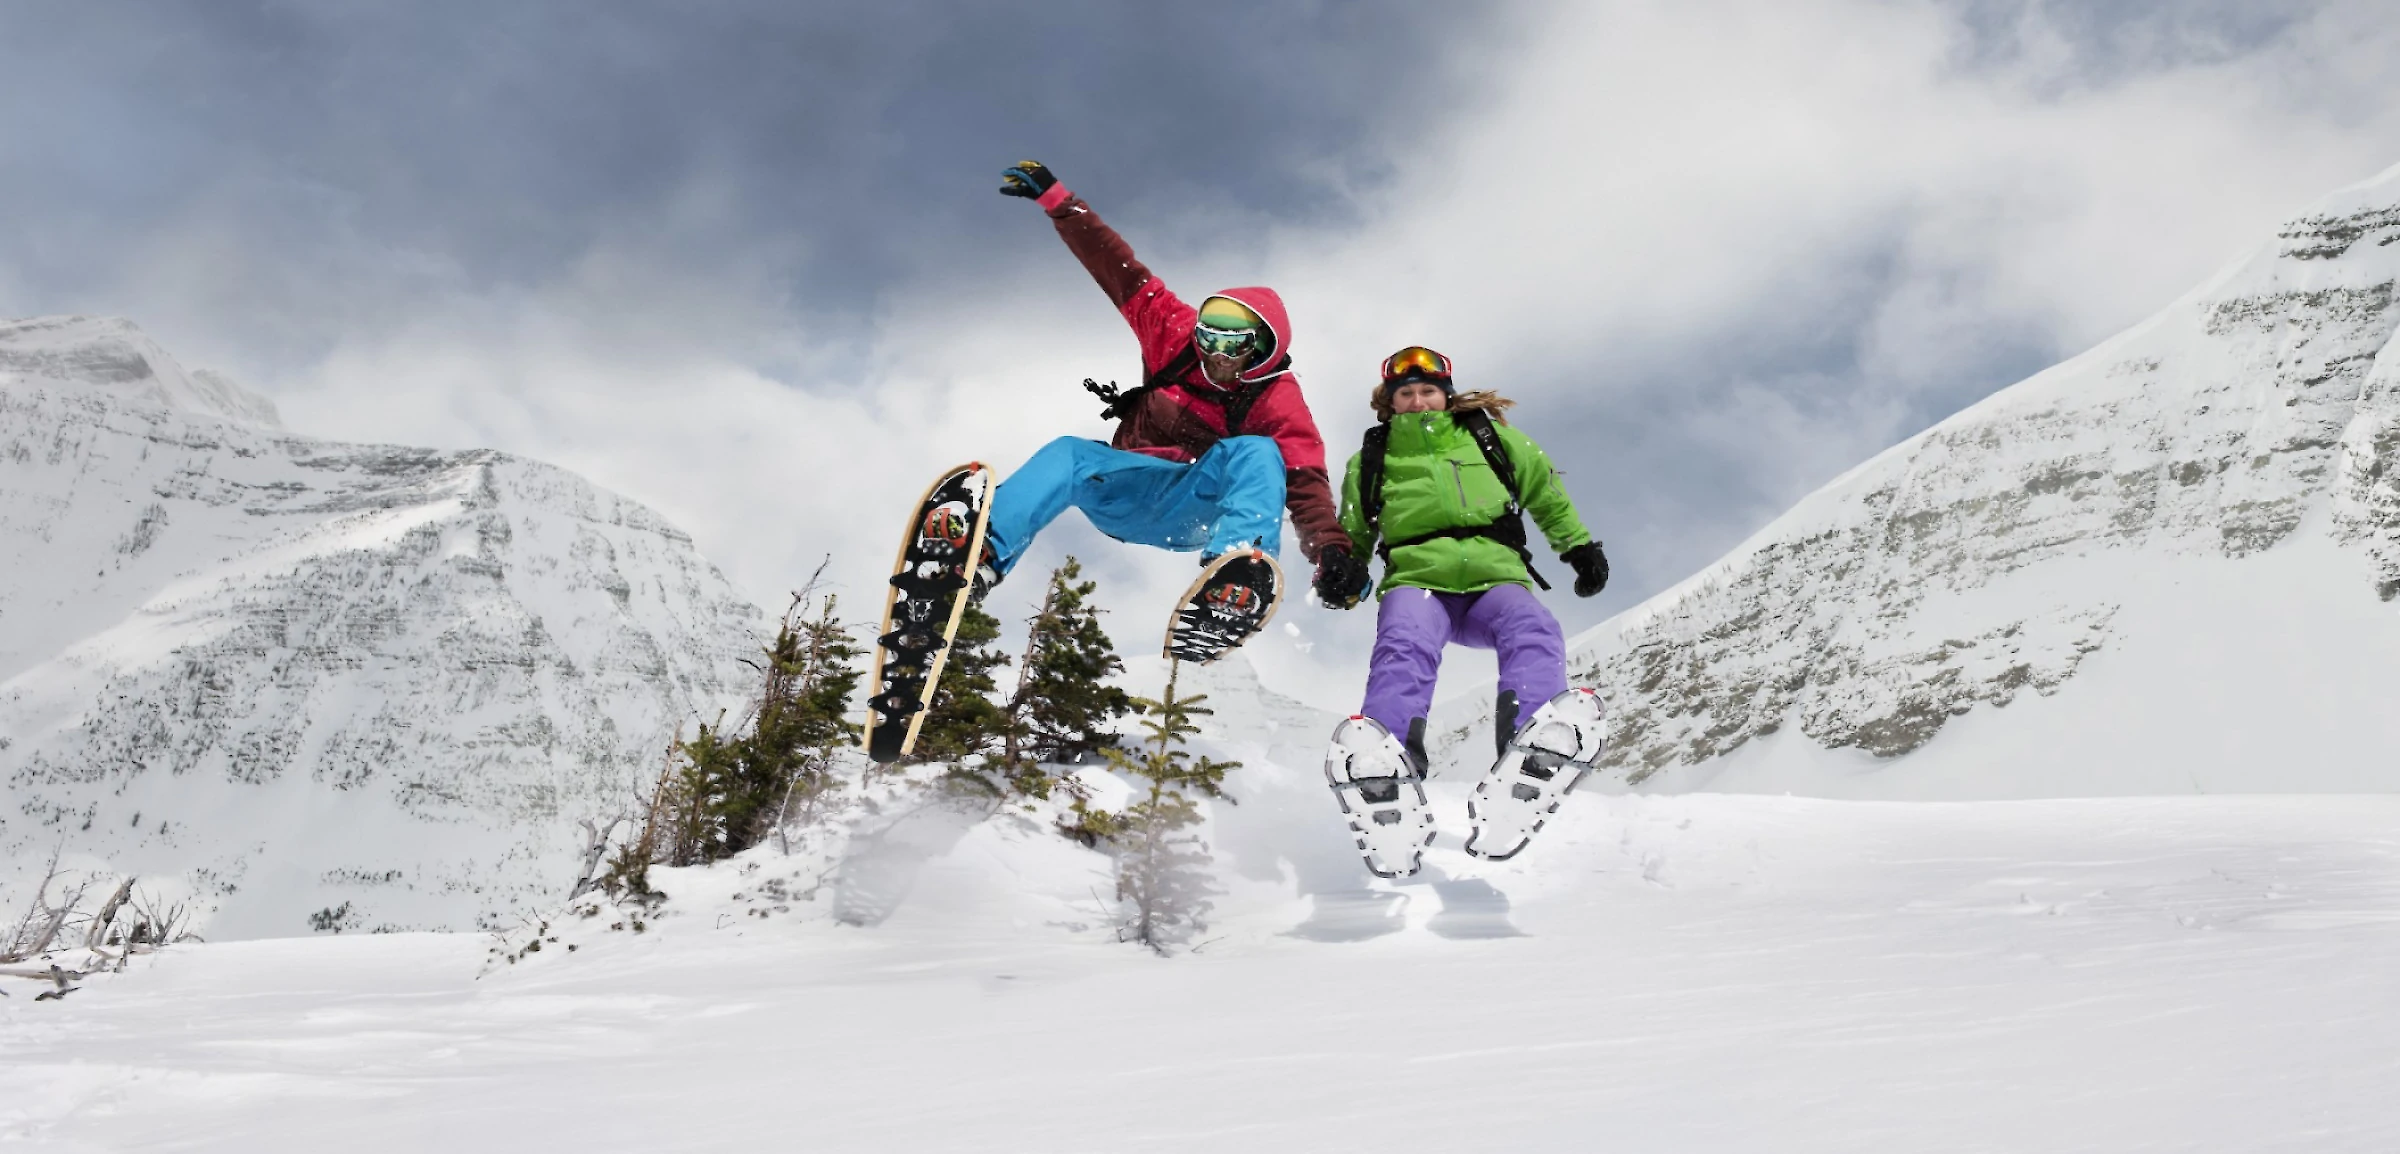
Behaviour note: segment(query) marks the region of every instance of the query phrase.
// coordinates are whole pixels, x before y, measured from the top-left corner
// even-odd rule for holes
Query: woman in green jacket
[[[1575,573],[1574,593],[1587,598],[1603,589],[1609,569],[1601,546],[1582,525],[1545,452],[1501,415],[1514,404],[1488,391],[1455,393],[1449,359],[1414,345],[1387,358],[1372,403],[1381,423],[1345,470],[1340,517],[1360,559],[1381,539],[1387,572],[1379,587],[1377,635],[1361,714],[1404,739],[1416,776],[1424,775],[1423,729],[1444,647],[1451,643],[1497,651],[1500,695],[1496,737],[1504,744],[1516,733],[1519,702],[1541,705],[1567,689],[1561,626],[1535,597],[1522,517],[1528,514],[1549,545]],[[1328,607],[1352,608],[1368,593],[1366,565],[1358,562],[1320,571],[1316,592]],[[1514,493],[1494,465],[1496,457],[1513,475]]]

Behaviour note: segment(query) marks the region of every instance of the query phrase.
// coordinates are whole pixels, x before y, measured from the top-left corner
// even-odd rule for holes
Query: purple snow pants
[[[1405,740],[1410,720],[1427,715],[1432,700],[1443,649],[1447,643],[1497,651],[1500,691],[1514,691],[1525,716],[1566,689],[1563,635],[1559,624],[1525,585],[1505,584],[1477,594],[1439,593],[1409,586],[1391,590],[1380,600],[1376,638],[1362,712]]]

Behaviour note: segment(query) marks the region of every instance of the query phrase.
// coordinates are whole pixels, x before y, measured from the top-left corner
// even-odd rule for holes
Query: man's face
[[[1227,388],[1236,382],[1240,374],[1254,362],[1262,343],[1262,333],[1251,323],[1212,324],[1205,311],[1194,330],[1194,343],[1201,356],[1204,373],[1211,384]],[[1231,304],[1218,298],[1211,298],[1210,307]]]
[[[1441,411],[1447,408],[1448,396],[1440,386],[1426,381],[1413,381],[1394,386],[1390,398],[1395,413],[1407,413]]]
[[[1228,387],[1236,383],[1241,373],[1248,368],[1254,358],[1252,353],[1247,351],[1236,354],[1203,353],[1201,358],[1204,375],[1211,383],[1220,387]]]

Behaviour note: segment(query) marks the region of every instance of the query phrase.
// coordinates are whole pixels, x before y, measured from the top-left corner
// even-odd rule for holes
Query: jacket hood
[[[1225,289],[1210,295],[1224,297],[1238,302],[1251,310],[1264,320],[1270,331],[1271,346],[1260,360],[1236,379],[1244,383],[1256,383],[1270,378],[1283,371],[1280,366],[1290,354],[1292,335],[1287,311],[1278,293],[1270,288],[1254,286]]]

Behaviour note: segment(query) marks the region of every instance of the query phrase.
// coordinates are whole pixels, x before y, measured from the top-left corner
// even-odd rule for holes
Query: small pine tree
[[[1182,747],[1199,731],[1193,717],[1210,714],[1203,695],[1179,696],[1176,682],[1181,663],[1176,663],[1159,699],[1133,699],[1147,734],[1138,753],[1110,746],[1101,750],[1114,768],[1147,784],[1139,800],[1120,813],[1101,810],[1076,797],[1059,829],[1069,837],[1110,850],[1116,861],[1118,899],[1125,908],[1122,936],[1163,954],[1201,929],[1215,892],[1208,847],[1192,828],[1202,822],[1201,798],[1228,798],[1222,789],[1225,774],[1241,763],[1196,756]]]
[[[953,778],[1000,797],[1048,798],[1061,782],[1047,764],[1070,760],[1114,742],[1104,727],[1133,709],[1130,696],[1105,681],[1124,667],[1089,600],[1097,583],[1081,580],[1080,562],[1070,556],[1050,577],[1041,609],[1030,623],[1016,683],[1004,701],[996,699],[996,672],[1012,660],[992,647],[999,634],[999,622],[973,606],[966,611],[915,746],[916,761],[957,763],[979,755],[979,764],[954,768]]]
[[[745,740],[741,800],[725,812],[724,823],[745,849],[797,817],[813,813],[817,801],[833,783],[833,758],[859,738],[860,726],[849,714],[849,702],[863,677],[858,662],[864,652],[849,629],[837,621],[837,597],[827,595],[814,618],[802,619],[803,602],[796,599],[768,656],[765,681],[752,732]]]
[[[1051,576],[1042,609],[1031,624],[1018,684],[1008,704],[1012,722],[1006,754],[1011,761],[1073,762],[1115,742],[1105,728],[1132,709],[1130,696],[1105,680],[1123,670],[1123,662],[1100,623],[1099,610],[1088,602],[1097,583],[1080,580],[1079,560],[1071,556]]]
[[[918,763],[957,762],[974,755],[990,756],[1000,751],[1007,720],[1005,710],[993,700],[997,692],[996,670],[1008,664],[1011,658],[994,648],[1001,631],[999,620],[971,604],[963,612],[909,759]]]
[[[669,763],[645,804],[645,816],[634,839],[621,846],[602,878],[603,885],[618,896],[647,896],[649,865],[685,866],[716,861],[743,852],[808,813],[833,782],[833,762],[838,753],[856,740],[860,727],[849,717],[848,702],[862,677],[857,663],[863,649],[837,617],[838,599],[827,595],[809,616],[815,582],[793,598],[772,645],[763,650],[762,689],[743,727],[729,728],[722,713],[690,739],[678,738],[670,748]]]
[[[720,820],[740,772],[738,740],[726,737],[725,716],[721,711],[714,723],[700,723],[696,737],[679,743],[674,751],[679,760],[661,788],[660,813],[663,838],[660,861],[671,866],[686,866],[715,860],[727,854],[718,851],[725,839]]]

